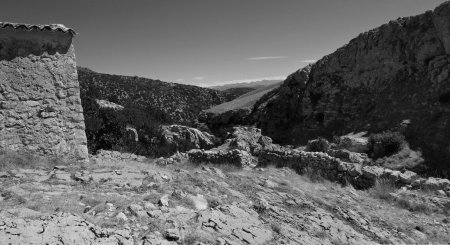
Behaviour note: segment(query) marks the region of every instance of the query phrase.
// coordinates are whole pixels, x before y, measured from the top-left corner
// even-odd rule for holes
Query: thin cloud
[[[179,78],[174,81],[178,82],[183,82],[185,80],[183,78]]]
[[[217,86],[229,84],[243,83],[247,83],[259,81],[268,80],[283,80],[287,77],[285,76],[279,75],[281,76],[263,77],[246,79],[242,79],[225,81],[217,81],[207,82],[196,84],[198,86],[204,87]]]
[[[289,57],[286,56],[264,56],[260,57],[253,57],[247,58],[248,60],[255,61],[265,60],[278,59],[285,59]]]
[[[314,63],[318,61],[314,59],[307,59],[305,60],[300,60],[300,62],[307,63]]]
[[[206,78],[203,76],[198,76],[193,78],[196,80],[203,80]]]

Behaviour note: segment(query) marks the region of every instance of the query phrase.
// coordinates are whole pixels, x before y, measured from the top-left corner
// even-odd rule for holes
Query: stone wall
[[[450,182],[448,179],[430,178],[423,178],[411,171],[398,171],[376,166],[371,166],[363,164],[346,162],[322,152],[307,152],[296,150],[274,150],[261,152],[258,159],[260,167],[271,165],[278,167],[288,167],[293,169],[300,173],[318,174],[325,179],[342,183],[349,183],[357,188],[366,189],[374,186],[378,179],[389,180],[401,186],[408,186],[411,188],[431,190],[441,190],[447,192],[450,198]]]
[[[88,156],[83,113],[81,104],[74,49],[72,41],[74,32],[60,25],[39,26],[33,25],[21,25],[5,23],[0,23],[0,150],[30,151],[43,155],[54,157],[66,157],[71,160],[82,161],[87,161]]]

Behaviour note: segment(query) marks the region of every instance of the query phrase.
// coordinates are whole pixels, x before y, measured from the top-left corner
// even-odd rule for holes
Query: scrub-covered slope
[[[412,146],[423,150],[427,161],[442,172],[450,168],[450,43],[450,2],[446,2],[435,9],[417,16],[397,19],[368,32],[361,34],[346,45],[315,63],[292,74],[286,79],[281,87],[267,94],[255,105],[252,115],[254,122],[268,135],[278,142],[289,143],[303,143],[320,135],[329,137],[355,131],[367,130],[374,132],[392,129],[402,122],[407,127],[404,133]]]

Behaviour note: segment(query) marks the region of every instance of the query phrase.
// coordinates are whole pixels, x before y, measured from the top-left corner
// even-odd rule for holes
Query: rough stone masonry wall
[[[274,165],[278,167],[288,167],[293,169],[300,173],[307,171],[314,173],[318,173],[324,178],[332,181],[345,182],[349,182],[355,187],[363,189],[373,187],[378,179],[388,179],[400,185],[410,185],[415,188],[423,188],[435,190],[441,189],[447,191],[450,195],[450,181],[446,179],[430,178],[426,179],[421,177],[415,173],[410,171],[398,171],[376,166],[365,166],[362,164],[345,162],[321,152],[305,152],[296,150],[284,151],[282,150],[263,151],[259,156],[259,166],[263,166]]]
[[[72,44],[72,33],[68,32],[21,28],[5,27],[0,29],[0,150],[10,150],[19,151],[28,150],[47,156],[66,157],[72,160],[81,161],[87,161],[88,156],[84,122],[80,97],[79,85],[77,75],[74,48]]]

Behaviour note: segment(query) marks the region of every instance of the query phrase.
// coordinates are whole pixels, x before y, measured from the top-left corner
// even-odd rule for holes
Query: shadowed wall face
[[[4,149],[21,151],[26,150],[49,156],[63,157],[78,161],[87,161],[88,157],[84,121],[82,111],[74,50],[72,43],[72,34],[59,31],[7,27],[0,29],[0,150]]]

